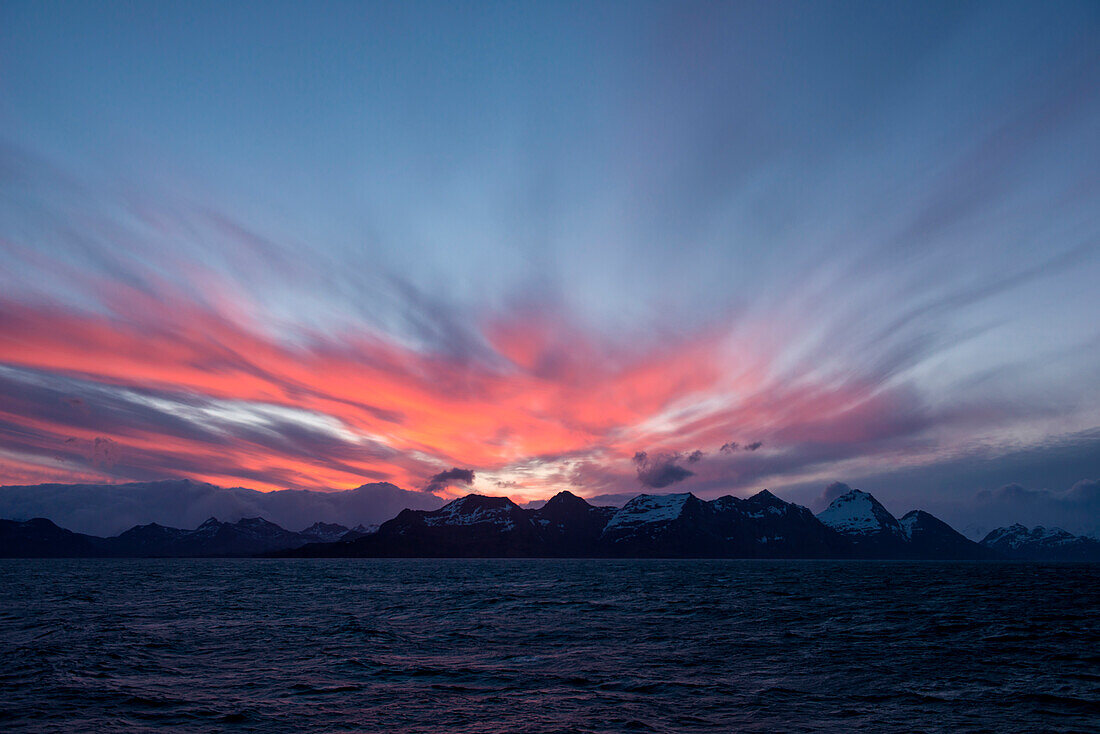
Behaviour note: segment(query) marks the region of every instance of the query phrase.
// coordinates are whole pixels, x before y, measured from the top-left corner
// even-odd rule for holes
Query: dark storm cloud
[[[648,487],[659,489],[681,481],[695,475],[694,472],[679,465],[681,457],[679,453],[667,454],[658,454],[652,457],[645,452],[637,452],[633,458],[638,481]]]
[[[695,450],[688,455],[687,459],[688,463],[695,463],[701,460],[706,454],[701,450]]]
[[[751,443],[743,445],[735,441],[731,441],[722,445],[719,450],[722,453],[731,454],[739,450],[742,450],[752,452],[757,450],[763,446],[763,442],[759,441],[755,441]]]
[[[445,489],[449,485],[453,483],[459,483],[469,485],[474,481],[475,475],[473,470],[454,467],[453,468],[437,473],[430,478],[424,489],[425,492],[430,493]]]

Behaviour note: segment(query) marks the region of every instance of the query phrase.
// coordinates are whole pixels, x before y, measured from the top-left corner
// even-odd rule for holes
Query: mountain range
[[[871,494],[853,489],[838,497],[819,515],[764,490],[748,498],[726,496],[706,502],[689,493],[636,496],[620,508],[593,505],[565,490],[536,509],[524,509],[507,498],[469,494],[434,510],[405,509],[381,525],[352,527],[320,522],[295,533],[256,516],[229,523],[210,518],[191,531],[149,523],[107,538],[71,532],[42,517],[25,521],[0,520],[0,557],[192,557],[217,556],[346,557],[563,557],[654,558],[847,558],[917,560],[1100,560],[1100,542],[1056,529],[998,528],[977,544],[932,515],[918,509],[897,520]]]
[[[0,520],[0,557],[214,557],[253,556],[302,546],[311,543],[351,540],[375,531],[376,527],[358,526],[352,530],[337,524],[318,522],[300,532],[292,532],[261,518],[244,518],[235,523],[220,522],[212,517],[193,530],[168,527],[153,523],[136,526],[116,536],[106,538],[72,532],[43,517],[25,521]]]
[[[996,557],[990,550],[969,540],[927,513],[909,514],[903,524],[889,514],[871,495],[854,489],[838,498],[818,517],[803,506],[786,502],[766,490],[746,499],[727,496],[706,502],[689,493],[635,496],[621,508],[593,506],[569,492],[560,492],[538,509],[527,510],[502,497],[468,495],[434,511],[405,510],[371,534],[353,541],[311,544],[280,554],[289,556],[434,557],[508,556],[813,558],[980,559]]]
[[[368,483],[353,489],[326,491],[289,489],[265,492],[239,487],[226,487],[185,479],[115,484],[43,484],[0,487],[0,518],[49,518],[59,525],[80,533],[104,536],[115,535],[133,526],[153,522],[170,527],[192,528],[212,516],[231,521],[251,517],[262,517],[284,527],[295,527],[304,520],[347,525],[377,525],[393,517],[403,508],[438,509],[445,501],[428,492],[403,489],[387,482]]]

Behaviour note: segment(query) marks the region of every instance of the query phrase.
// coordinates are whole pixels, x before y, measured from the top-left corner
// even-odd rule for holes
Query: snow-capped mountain
[[[964,538],[927,512],[911,512],[901,524],[872,496],[855,490],[836,500],[821,520],[805,507],[784,501],[765,489],[750,498],[727,496],[706,502],[689,493],[636,496],[619,509],[593,506],[569,492],[561,492],[538,509],[523,509],[506,498],[468,495],[432,512],[406,510],[371,535],[348,543],[307,546],[286,555],[420,556],[657,557],[973,559],[989,557],[991,552]]]
[[[471,494],[454,500],[438,510],[419,513],[425,525],[434,527],[457,526],[466,526],[484,524],[492,525],[506,531],[514,529],[517,519],[516,511],[522,509],[506,497],[491,497]]]
[[[706,555],[714,552],[715,544],[706,526],[709,507],[690,493],[663,495],[639,495],[629,501],[610,518],[599,537],[599,545],[607,555],[661,556],[668,555]]]
[[[672,522],[680,518],[691,500],[699,501],[690,493],[654,495],[645,494],[639,495],[629,501],[611,517],[603,532],[605,536],[634,531],[643,527],[650,528]]]
[[[782,500],[764,490],[746,499],[726,496],[710,501],[703,501],[691,494],[657,495],[641,495],[633,499],[611,518],[599,539],[608,555],[726,557],[845,557],[850,555],[850,545],[841,536],[818,521],[808,509]]]
[[[906,514],[901,521],[892,516],[873,495],[853,488],[833,500],[827,508],[816,516],[819,520],[845,537],[853,545],[856,556],[869,558],[978,559],[991,557],[988,550],[969,540],[942,521],[927,512],[916,510]]]
[[[843,534],[856,537],[870,537],[884,535],[900,539],[905,538],[905,534],[899,522],[870,494],[859,490],[853,489],[833,500],[828,507],[816,516],[823,523]]]
[[[352,555],[392,557],[414,556],[427,557],[498,557],[539,555],[545,545],[539,542],[540,533],[529,512],[505,497],[492,497],[472,494],[455,500],[434,511],[404,510],[394,518],[382,524],[376,532],[350,542],[348,550]],[[319,546],[303,548],[303,555],[324,555],[328,552]]]
[[[909,539],[898,521],[870,494],[853,489],[834,499],[826,509],[816,516],[820,521],[844,536],[855,546],[859,555],[881,557],[904,557],[910,554]]]
[[[1067,561],[1100,561],[1100,541],[1086,536],[1076,536],[1060,528],[1046,528],[1040,526],[1030,529],[1020,524],[1014,524],[1008,527],[1004,527],[993,530],[981,541],[981,545],[994,551],[1004,557],[1022,560]]]

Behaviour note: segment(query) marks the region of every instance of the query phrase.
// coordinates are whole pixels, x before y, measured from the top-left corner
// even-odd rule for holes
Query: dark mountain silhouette
[[[159,557],[177,555],[191,555],[186,553],[172,552],[182,548],[186,541],[187,536],[196,531],[192,531],[162,526],[155,523],[136,526],[112,538],[104,539],[102,545],[110,548],[114,555],[144,557]]]
[[[854,489],[837,498],[817,517],[807,508],[784,501],[766,490],[746,499],[728,496],[705,502],[690,493],[636,496],[620,508],[594,506],[569,492],[560,492],[538,509],[524,509],[507,498],[469,494],[435,510],[405,509],[376,528],[361,525],[351,530],[335,523],[317,523],[296,533],[256,516],[229,523],[210,518],[192,531],[152,523],[133,527],[117,536],[102,538],[70,532],[43,518],[25,521],[0,520],[0,555],[10,557],[192,557],[273,555],[299,557],[579,557],[876,558],[966,560],[1008,557],[1033,560],[1100,560],[1100,542],[1053,529],[1013,527],[996,530],[978,545],[927,512],[913,510],[898,521],[872,495]]]
[[[308,545],[292,555],[329,555],[333,552],[339,555],[382,557],[518,557],[539,555],[545,544],[541,542],[543,534],[531,517],[532,512],[521,508],[506,497],[493,497],[471,494],[453,501],[435,511],[403,510],[394,518],[382,524],[376,532],[346,543]]]
[[[215,518],[209,518],[196,529],[189,531],[152,524],[135,527],[113,538],[104,539],[103,546],[109,555],[122,556],[249,556],[303,545],[318,537],[316,526],[310,529],[314,533],[297,533],[286,530],[261,518],[244,518],[235,523],[220,522]],[[338,537],[348,530],[338,525],[326,537]]]
[[[376,532],[379,526],[377,525],[372,525],[368,526],[360,524],[355,527],[345,532],[339,539],[340,541],[349,542],[370,534]],[[327,542],[322,540],[321,542]]]
[[[321,538],[339,538],[351,531],[341,526],[327,523],[322,529],[315,526],[301,533],[291,532],[260,518],[246,518],[234,523],[226,523],[210,518],[194,530],[167,527],[153,523],[134,527],[114,537],[102,538],[70,532],[45,519],[39,518],[22,522],[0,519],[0,557],[184,557],[251,556],[299,547]]]
[[[822,513],[834,526],[822,521],[807,508],[783,501],[766,490],[746,499],[728,496],[707,502],[690,494],[638,495],[621,508],[596,507],[566,491],[558,494],[539,509],[523,509],[506,498],[468,495],[432,512],[405,510],[373,534],[350,542],[312,544],[278,554],[287,556],[438,557],[664,557],[977,559],[990,557],[991,553],[961,536],[944,523],[924,512],[910,514],[904,527],[869,494],[853,491],[848,500],[834,502],[833,512]]]
[[[997,558],[997,554],[992,550],[970,540],[941,520],[922,510],[914,510],[902,517],[899,523],[910,543],[910,552],[913,557],[924,558],[985,559]]]
[[[617,512],[617,508],[592,505],[568,491],[561,491],[539,508],[530,512],[531,516],[541,532],[543,540],[548,546],[555,549],[555,555],[566,556],[584,555],[586,551],[594,546],[611,517]]]
[[[0,557],[32,558],[37,557],[92,557],[104,554],[100,545],[102,539],[72,532],[59,527],[50,520],[42,518],[35,518],[24,521],[0,520]]]
[[[852,553],[849,543],[837,532],[820,522],[808,508],[781,500],[766,489],[746,499],[725,496],[710,503],[721,513],[721,528],[727,543],[731,544],[736,555],[747,557],[846,557]]]

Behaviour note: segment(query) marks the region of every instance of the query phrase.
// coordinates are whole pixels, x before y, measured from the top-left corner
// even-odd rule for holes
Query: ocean
[[[409,732],[962,731],[1100,731],[1100,565],[983,563],[690,560],[0,560],[0,730],[44,732],[111,731]]]

